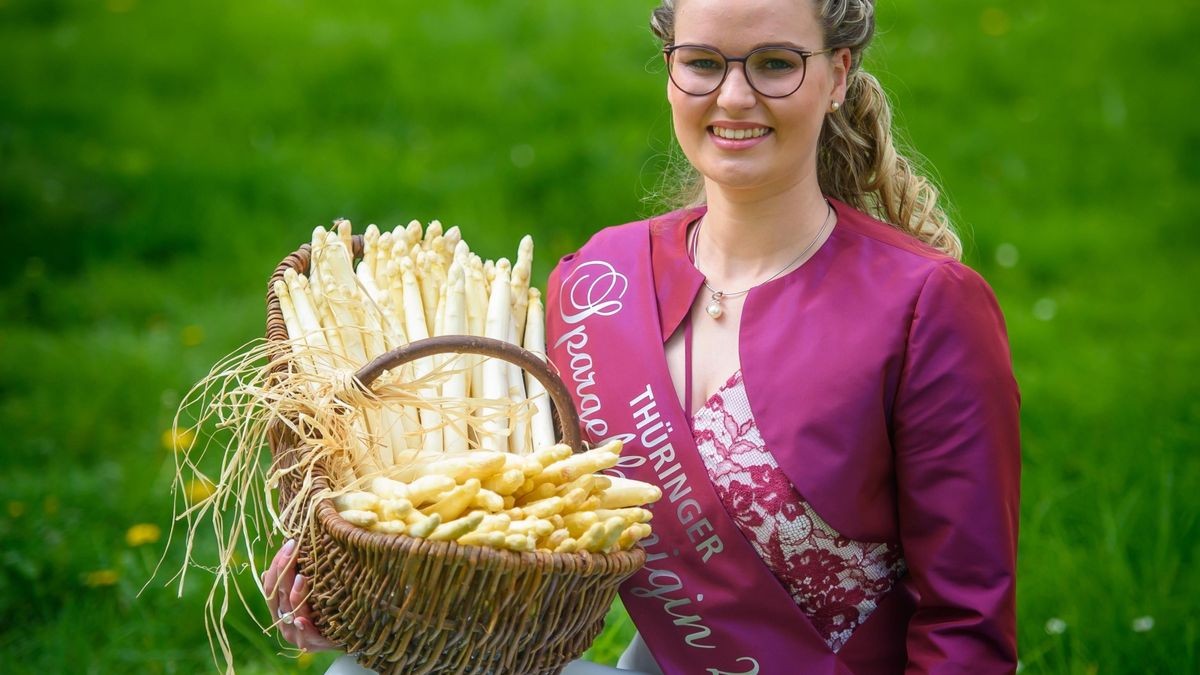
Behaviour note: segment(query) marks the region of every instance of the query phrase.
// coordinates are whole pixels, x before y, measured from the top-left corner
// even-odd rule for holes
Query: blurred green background
[[[263,332],[265,280],[278,261],[337,215],[389,227],[416,218],[460,226],[472,247],[489,257],[512,256],[522,233],[535,235],[539,286],[552,263],[601,227],[653,214],[671,141],[663,78],[646,20],[655,0],[415,2],[0,0],[0,216],[6,261],[0,268],[0,668],[7,673],[186,673],[214,671],[201,616],[207,573],[194,569],[182,597],[163,585],[182,560],[178,539],[167,547],[175,439],[166,431],[181,396],[219,357]],[[1197,296],[1200,196],[1200,120],[1194,75],[1200,71],[1200,4],[1029,0],[1018,2],[879,1],[879,35],[868,63],[894,97],[899,123],[941,180],[967,246],[966,261],[988,278],[1005,309],[1023,401],[1024,464],[1019,599],[1022,671],[1032,673],[1179,673],[1200,671],[1200,497]],[[228,618],[240,669],[249,672],[320,672],[328,657],[291,660],[236,606]],[[616,610],[596,657],[611,659],[629,627]],[[165,547],[167,573],[137,596]]]

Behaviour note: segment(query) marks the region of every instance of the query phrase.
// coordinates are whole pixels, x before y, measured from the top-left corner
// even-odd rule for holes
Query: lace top
[[[693,415],[693,432],[700,452],[720,499],[742,532],[833,651],[837,652],[875,609],[879,600],[907,570],[900,549],[886,544],[861,542],[843,537],[820,518],[789,481],[767,449],[755,423],[739,370]]]

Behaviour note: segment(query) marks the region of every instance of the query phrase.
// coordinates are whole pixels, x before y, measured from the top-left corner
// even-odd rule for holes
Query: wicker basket
[[[382,673],[456,673],[551,674],[582,654],[600,631],[619,584],[644,564],[645,552],[640,548],[608,554],[581,553],[515,552],[371,532],[342,520],[328,499],[317,506],[314,537],[300,536],[299,567],[313,587],[308,602],[321,634],[340,644],[363,665]],[[378,357],[358,372],[358,380],[367,387],[386,369],[436,353],[457,352],[496,356],[520,365],[544,384],[555,406],[563,441],[581,451],[578,418],[563,382],[539,357],[507,343],[475,337],[440,337],[416,342]],[[282,430],[270,437],[274,459],[289,466],[304,449],[295,435]],[[287,337],[277,298],[268,286],[267,339],[277,342]],[[304,245],[280,264],[271,280],[281,278],[286,269],[307,272],[311,247]],[[296,487],[285,483],[280,489],[281,504],[293,499]],[[313,484],[318,488],[329,486],[318,466]],[[354,236],[354,256],[361,256],[362,239]]]

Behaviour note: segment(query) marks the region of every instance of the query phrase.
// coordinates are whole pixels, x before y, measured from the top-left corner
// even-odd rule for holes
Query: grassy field
[[[474,248],[499,258],[527,231],[539,245],[536,279],[599,227],[649,215],[671,142],[661,69],[645,21],[654,1],[559,2],[323,3],[288,0],[181,2],[0,0],[0,219],[8,262],[0,267],[0,670],[10,673],[188,673],[213,671],[202,616],[207,573],[194,569],[180,597],[164,575],[138,595],[164,549],[167,569],[179,568],[179,541],[169,545],[173,440],[165,433],[181,396],[217,358],[262,333],[264,281],[277,261],[335,215],[383,225],[436,218],[461,227]],[[1139,6],[1071,0],[1008,3],[880,1],[880,36],[868,62],[896,100],[899,120],[943,183],[967,243],[967,260],[991,282],[1005,310],[1023,399],[1024,468],[1019,593],[1021,659],[1028,673],[1179,673],[1200,671],[1200,461],[1200,352],[1200,254],[1200,120],[1195,113],[1200,9],[1186,2]],[[236,606],[228,618],[241,671],[267,673],[321,670],[326,656],[292,661]],[[629,625],[616,611],[596,655],[610,660]]]

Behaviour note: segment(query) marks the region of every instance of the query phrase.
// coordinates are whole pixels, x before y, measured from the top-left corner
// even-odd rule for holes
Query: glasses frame
[[[677,89],[690,96],[702,97],[710,95],[722,87],[728,76],[731,63],[741,63],[746,82],[755,93],[766,98],[779,99],[789,97],[800,89],[807,77],[807,62],[810,57],[835,51],[833,47],[813,51],[784,46],[763,46],[752,50],[742,57],[729,56],[717,49],[708,45],[684,43],[667,45],[662,50],[667,62],[668,77]],[[779,50],[791,52],[800,57],[803,70],[800,81],[792,91],[782,95],[770,95],[759,90],[746,68],[747,63],[755,54],[765,51],[777,51]],[[725,68],[722,77],[712,89],[704,93],[696,94],[685,89],[676,82],[673,75],[673,53],[680,48],[693,48],[707,50],[718,55],[724,60]]]

